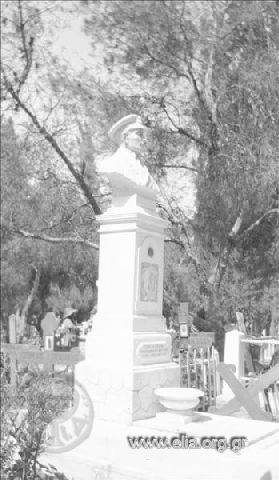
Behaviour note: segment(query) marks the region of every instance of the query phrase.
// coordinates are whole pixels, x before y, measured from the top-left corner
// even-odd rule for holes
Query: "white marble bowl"
[[[193,410],[199,403],[199,398],[205,394],[201,390],[194,388],[159,388],[154,391],[155,395],[159,398],[160,403],[170,412],[174,413],[190,415],[193,414]]]

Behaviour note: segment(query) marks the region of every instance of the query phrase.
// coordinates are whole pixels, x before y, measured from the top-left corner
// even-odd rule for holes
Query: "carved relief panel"
[[[163,247],[164,249],[163,239],[159,237],[146,236],[139,244],[138,248],[137,265],[136,300],[135,313],[141,315],[149,314],[158,315],[162,315],[162,303],[163,281]]]

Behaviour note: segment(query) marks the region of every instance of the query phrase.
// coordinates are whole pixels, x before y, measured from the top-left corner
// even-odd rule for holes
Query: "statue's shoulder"
[[[135,156],[134,155],[133,152],[132,152],[125,147],[125,145],[121,144],[117,150],[111,155],[110,156],[110,160],[116,164],[122,164],[126,161],[130,159]]]
[[[106,154],[99,157],[96,162],[97,171],[102,172],[111,172],[116,171],[124,174],[127,168],[129,163],[135,161],[136,157],[134,153],[129,150],[122,145],[112,154]]]

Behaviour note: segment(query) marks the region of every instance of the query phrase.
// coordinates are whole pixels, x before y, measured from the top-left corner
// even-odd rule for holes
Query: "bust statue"
[[[98,171],[106,176],[109,180],[115,193],[120,191],[122,194],[143,193],[147,189],[156,192],[157,187],[152,177],[149,173],[147,167],[143,164],[142,154],[145,148],[145,136],[146,128],[143,124],[140,117],[136,115],[129,115],[124,117],[112,126],[108,134],[111,139],[119,146],[115,153],[102,159],[98,166]]]

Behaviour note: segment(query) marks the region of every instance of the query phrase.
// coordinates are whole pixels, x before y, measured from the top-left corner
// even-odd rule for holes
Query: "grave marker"
[[[16,331],[17,333],[16,326],[16,316],[17,315],[13,314],[9,316],[8,330],[9,338],[9,343],[16,343]]]
[[[54,334],[55,330],[59,327],[60,321],[53,312],[48,312],[42,320],[41,323],[41,327],[43,331],[44,341],[44,345],[46,350],[53,350],[54,346]]]

